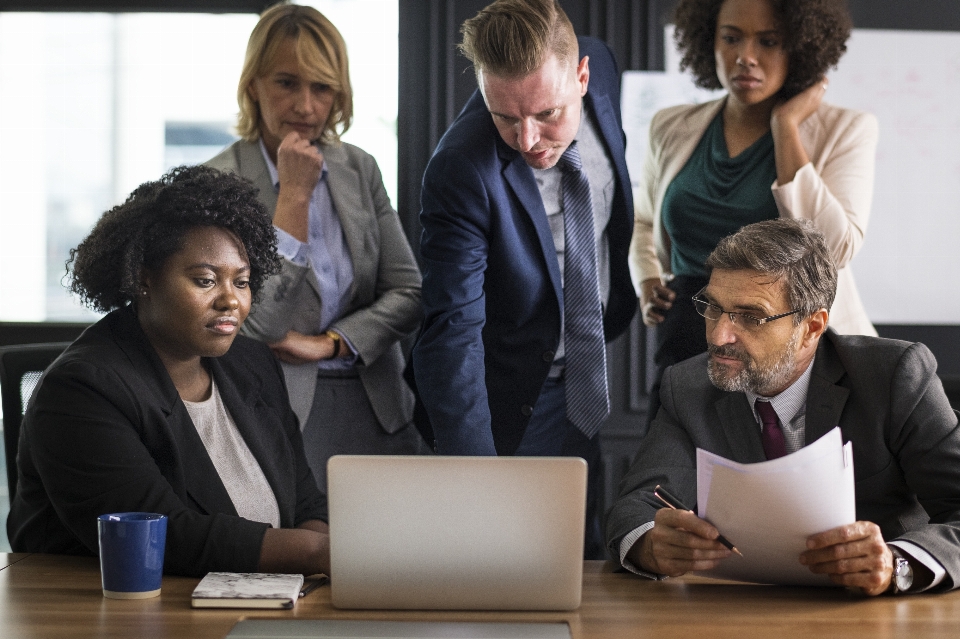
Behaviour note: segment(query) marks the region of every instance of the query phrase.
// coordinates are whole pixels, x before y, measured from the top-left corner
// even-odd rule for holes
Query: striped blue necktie
[[[567,417],[587,438],[595,436],[610,411],[606,367],[605,348],[595,240],[593,207],[589,182],[583,168],[575,140],[563,154],[558,164],[562,172],[562,198],[565,234],[564,265],[564,333],[566,368],[565,383]]]

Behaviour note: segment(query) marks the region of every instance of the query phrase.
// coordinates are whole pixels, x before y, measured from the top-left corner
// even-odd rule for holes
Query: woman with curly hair
[[[97,516],[108,513],[134,511],[162,513],[169,517],[164,567],[166,573],[195,576],[211,571],[319,573],[329,570],[326,498],[315,486],[278,364],[267,346],[237,334],[265,280],[279,269],[275,235],[250,183],[240,178],[204,167],[180,168],[137,188],[126,202],[105,213],[86,239],[71,252],[72,290],[91,308],[108,313],[70,345],[44,374],[23,418],[18,457],[18,488],[6,526],[14,551],[77,554],[98,554]]]
[[[413,423],[414,396],[402,377],[405,361],[399,342],[419,327],[421,275],[395,210],[391,207],[375,158],[339,138],[350,126],[353,108],[346,47],[336,27],[313,7],[280,3],[264,12],[250,37],[238,89],[240,140],[206,163],[215,168],[234,172],[253,181],[277,233],[282,265],[280,273],[267,280],[263,301],[254,306],[244,333],[268,343],[282,363],[295,413],[300,420],[307,457],[321,490],[326,489],[326,459],[335,454],[415,454],[428,451]]]
[[[682,53],[681,67],[691,70],[699,87],[727,90],[727,96],[709,103],[668,108],[655,114],[650,127],[650,145],[635,202],[636,213],[630,260],[646,325],[658,327],[655,361],[661,374],[667,366],[707,350],[703,319],[698,316],[690,299],[708,283],[704,260],[722,238],[751,223],[780,216],[810,220],[825,236],[840,271],[836,300],[831,315],[831,326],[840,333],[877,334],[865,314],[848,265],[861,247],[872,200],[877,124],[873,115],[832,106],[822,101],[829,82],[824,75],[844,54],[852,23],[842,0],[681,0],[676,10],[676,41]]]

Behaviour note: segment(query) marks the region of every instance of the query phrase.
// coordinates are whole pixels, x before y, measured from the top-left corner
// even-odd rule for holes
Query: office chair
[[[27,403],[43,372],[63,351],[72,342],[57,342],[55,343],[31,344],[8,346],[0,348],[0,401],[2,401],[4,446],[9,496],[11,503],[15,494],[17,482],[17,455],[20,426]]]
[[[949,401],[952,407],[956,410],[960,410],[960,376],[956,375],[940,375],[940,378]]]

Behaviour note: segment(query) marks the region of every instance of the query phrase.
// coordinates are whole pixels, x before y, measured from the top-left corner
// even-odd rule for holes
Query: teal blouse
[[[705,261],[721,239],[752,223],[778,217],[779,213],[770,187],[777,178],[772,134],[768,132],[736,157],[729,157],[724,134],[722,110],[708,127],[689,160],[666,190],[661,210],[663,224],[671,243],[671,270],[676,275],[706,277]]]

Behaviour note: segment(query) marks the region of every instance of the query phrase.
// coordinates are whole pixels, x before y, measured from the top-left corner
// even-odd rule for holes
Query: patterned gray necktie
[[[567,417],[585,436],[591,437],[597,433],[610,411],[606,367],[605,349],[595,241],[593,208],[589,182],[583,168],[575,140],[563,154],[558,164],[562,172],[562,198],[565,234],[564,265],[564,332],[566,367],[565,389]]]

